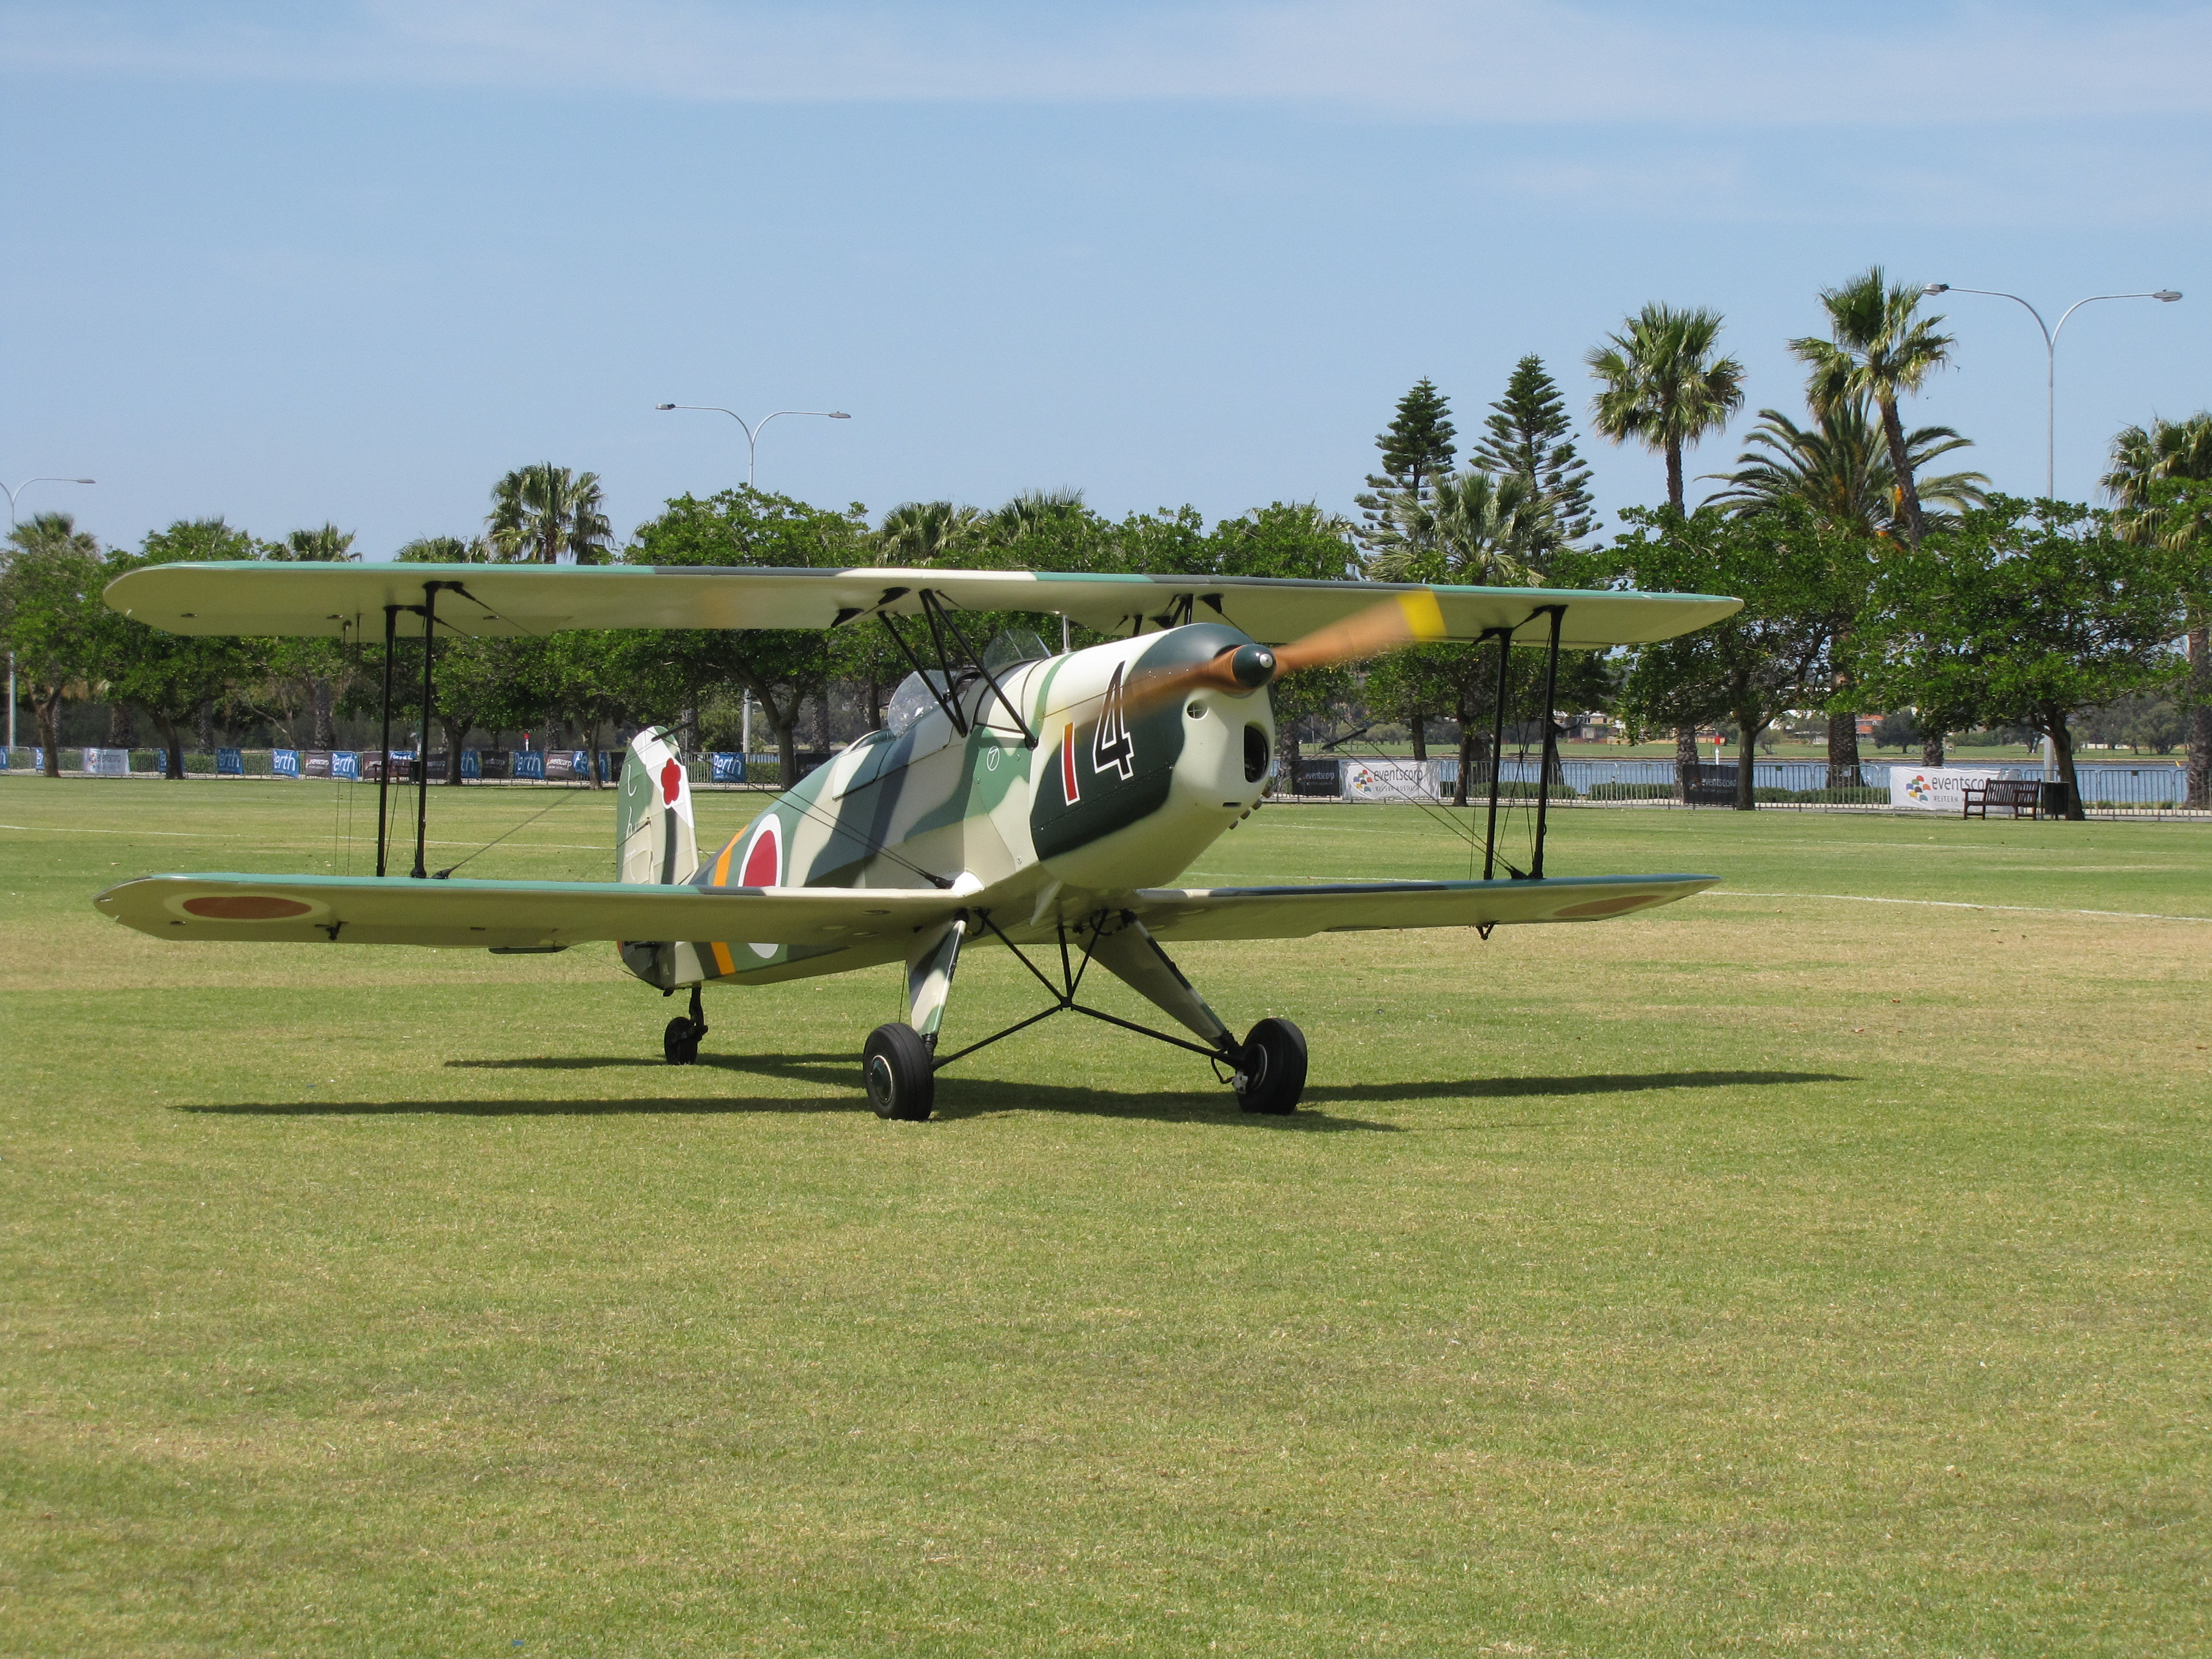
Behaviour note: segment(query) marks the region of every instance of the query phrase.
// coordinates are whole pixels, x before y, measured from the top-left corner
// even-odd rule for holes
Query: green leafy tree
[[[270,641],[222,635],[185,635],[167,633],[110,612],[100,648],[112,693],[126,697],[149,714],[163,739],[166,777],[180,781],[185,777],[182,726],[203,706],[225,697],[233,687],[265,671]],[[180,562],[249,560],[261,550],[252,537],[218,519],[173,522],[167,529],[148,534],[136,556],[111,555],[106,563],[109,580],[131,568]]]
[[[1723,720],[1733,726],[1739,743],[1735,806],[1752,811],[1758,738],[1783,712],[1822,697],[1829,675],[1838,551],[1831,544],[1841,532],[1808,511],[1793,506],[1745,516],[1705,507],[1689,518],[1639,508],[1623,514],[1632,529],[1614,547],[1625,574],[1638,589],[1691,592],[1701,582],[1744,599],[1743,608],[1728,620],[1638,649],[1623,691],[1623,704],[1632,726],[1677,728]]]
[[[1399,400],[1391,425],[1376,439],[1382,459],[1382,471],[1366,477],[1366,492],[1355,497],[1355,503],[1363,510],[1362,540],[1382,532],[1387,495],[1409,493],[1425,499],[1437,479],[1451,470],[1455,456],[1455,430],[1450,420],[1447,398],[1425,376]]]
[[[1830,410],[1857,398],[1870,398],[1877,408],[1900,504],[1899,524],[1906,542],[1917,544],[1928,532],[1907,436],[1897,406],[1901,397],[1917,392],[1929,376],[1948,362],[1954,338],[1938,331],[1941,316],[1920,316],[1921,288],[1887,283],[1882,267],[1875,266],[1839,287],[1822,290],[1820,298],[1830,320],[1831,337],[1805,337],[1792,340],[1790,347],[1808,368],[1808,402],[1816,410]]]
[[[2182,561],[2177,574],[2188,609],[2185,635],[2190,669],[2179,701],[2187,753],[2185,799],[2193,807],[2212,806],[2212,583],[2206,580],[2202,568],[2212,559],[2212,514],[2205,511],[2212,480],[2212,413],[2203,411],[2179,422],[2154,418],[2148,428],[2130,425],[2114,437],[2110,469],[2101,482],[2115,501],[2115,526],[2122,535],[2137,544],[2164,546]]]
[[[298,682],[301,701],[310,715],[308,746],[322,750],[336,747],[335,711],[344,700],[361,667],[362,642],[298,636],[276,643],[270,655],[276,673]],[[319,527],[293,529],[282,542],[261,546],[260,556],[270,561],[320,562],[356,562],[359,556],[351,550],[356,536],[326,522]]]
[[[566,558],[582,564],[606,562],[611,556],[612,534],[598,475],[589,471],[577,473],[548,462],[519,468],[503,476],[493,488],[493,510],[487,519],[487,538],[501,561],[556,563]]]
[[[106,672],[101,649],[111,615],[100,598],[107,577],[97,538],[76,528],[70,514],[42,513],[10,530],[5,562],[0,568],[0,641],[11,654],[40,732],[46,777],[60,777],[60,712],[73,687],[81,693]]]
[[[1601,388],[1591,404],[1595,430],[1617,443],[1634,441],[1663,455],[1667,467],[1668,503],[1677,514],[1684,514],[1683,450],[1723,426],[1743,401],[1744,368],[1736,358],[1716,355],[1723,323],[1718,313],[1701,308],[1681,309],[1655,302],[1645,307],[1585,360]]]
[[[633,666],[651,664],[650,684],[662,702],[659,708],[630,708],[635,717],[670,719],[678,708],[694,707],[708,690],[719,685],[750,692],[774,732],[786,781],[797,778],[797,725],[805,702],[823,693],[838,663],[833,637],[817,630],[678,630],[627,643],[624,659]],[[659,565],[741,565],[790,568],[831,568],[860,564],[867,528],[858,510],[839,514],[747,486],[702,500],[687,495],[672,500],[660,515],[640,527],[626,556],[630,562]]]
[[[1549,514],[1560,541],[1582,543],[1594,532],[1597,519],[1589,486],[1590,469],[1578,456],[1563,396],[1536,353],[1519,360],[1503,397],[1494,404],[1468,459],[1484,470],[1503,476],[1518,476],[1527,480],[1532,493]]]
[[[1958,528],[1938,532],[1881,566],[1858,643],[1861,680],[1886,702],[1973,711],[1982,724],[2024,726],[2050,737],[2057,754],[2070,818],[2081,818],[2072,721],[2076,711],[2161,689],[2177,677],[2180,665],[2171,647],[2185,616],[2169,554],[2117,535],[2106,517],[2072,504],[1996,496],[1986,507],[1968,511]]]
[[[1902,537],[1901,495],[1885,441],[1867,396],[1859,393],[1814,411],[1814,426],[1803,428],[1777,410],[1765,410],[1734,474],[1707,475],[1728,484],[1708,501],[1738,514],[1754,514],[1793,502],[1802,504],[1832,526],[1856,532],[1864,543],[1864,556],[1854,566],[1868,582],[1881,550]],[[1972,444],[1948,428],[1926,426],[1906,434],[1906,450],[1924,501],[1942,501],[1959,511],[1984,502],[1988,477],[1973,471],[1928,476],[1923,470],[1933,459]],[[1856,787],[1861,778],[1856,719],[1847,676],[1832,687],[1827,728],[1829,787]],[[1942,765],[1948,733],[1960,711],[1918,710],[1924,765]],[[1839,663],[1849,657],[1844,633],[1865,599],[1864,580],[1836,617],[1839,636],[1834,653]],[[1941,517],[1935,523],[1954,524],[1955,517]]]

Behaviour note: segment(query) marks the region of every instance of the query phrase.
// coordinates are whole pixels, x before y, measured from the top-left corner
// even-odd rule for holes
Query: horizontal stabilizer
[[[1131,908],[1152,933],[1179,941],[1304,938],[1318,933],[1598,921],[1668,904],[1719,884],[1718,876],[1668,874],[1499,881],[1358,883],[1235,888],[1139,890]]]
[[[932,924],[958,910],[961,902],[935,889],[896,890],[787,888],[703,890],[689,885],[211,874],[152,875],[109,888],[94,901],[101,912],[141,932],[163,938],[200,940],[354,943],[535,950],[597,940],[715,940],[833,948]]]

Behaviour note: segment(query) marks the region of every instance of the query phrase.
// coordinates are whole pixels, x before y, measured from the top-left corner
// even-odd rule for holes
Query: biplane
[[[417,766],[413,872],[386,874],[393,825],[381,769],[375,877],[185,873],[143,876],[100,893],[96,908],[125,925],[168,940],[475,947],[520,955],[611,942],[630,975],[689,1006],[662,1033],[666,1060],[692,1063],[708,1030],[701,991],[902,964],[908,1015],[865,1039],[860,1079],[879,1116],[927,1119],[938,1071],[1055,1012],[1078,1012],[1205,1057],[1247,1111],[1286,1114],[1297,1105],[1308,1071],[1306,1039],[1290,1020],[1263,1018],[1239,1037],[1166,952],[1181,941],[1292,939],[1343,931],[1593,921],[1644,911],[1716,884],[1704,874],[1546,877],[1542,839],[1558,732],[1550,714],[1561,653],[1666,639],[1732,614],[1738,601],[1710,596],[1225,578],[933,569],[200,563],[145,568],[117,579],[106,602],[135,620],[177,633],[331,636],[385,642],[384,750],[389,755],[395,641],[422,638],[422,730],[429,730],[437,639],[594,628],[710,629],[883,628],[913,670],[890,699],[883,723],[772,799],[744,831],[707,858],[697,848],[687,773],[667,729],[648,726],[630,741],[619,786],[614,881],[440,879],[424,868],[427,767]],[[1545,652],[1540,777],[1529,867],[1498,867],[1498,774],[1492,765],[1483,878],[1192,888],[1171,884],[1215,840],[1252,813],[1268,788],[1277,746],[1272,687],[1285,676],[1424,641],[1495,641],[1500,681],[1492,756],[1503,751],[1505,672],[1517,646]],[[1042,986],[1047,1006],[1012,1026],[941,1053],[939,1037],[962,952],[980,944],[1009,950]],[[1056,614],[1108,638],[1057,653],[1018,628],[982,641],[981,617]],[[1141,1025],[1082,1000],[1094,969],[1117,978],[1189,1036]]]

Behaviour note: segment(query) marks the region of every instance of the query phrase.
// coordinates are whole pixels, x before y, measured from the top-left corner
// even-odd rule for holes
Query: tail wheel
[[[1259,1022],[1251,1029],[1238,1055],[1234,1085],[1243,1110],[1277,1115],[1291,1113],[1298,1103],[1307,1079],[1308,1053],[1306,1040],[1299,1028],[1287,1020],[1270,1017]]]
[[[893,1024],[878,1026],[867,1040],[863,1054],[864,1083],[872,1108],[879,1118],[917,1121],[928,1120],[933,1109],[934,1076],[932,1054],[925,1039],[910,1024]]]
[[[685,1017],[679,1016],[670,1020],[664,1030],[664,1054],[667,1063],[673,1065],[690,1065],[696,1062],[701,1038],[704,1030]]]

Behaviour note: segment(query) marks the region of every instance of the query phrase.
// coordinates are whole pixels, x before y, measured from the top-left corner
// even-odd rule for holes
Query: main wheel
[[[1286,1020],[1269,1017],[1253,1026],[1239,1054],[1234,1084],[1243,1110],[1278,1115],[1291,1113],[1298,1103],[1306,1081],[1308,1067],[1308,1046],[1300,1028]]]
[[[690,1065],[696,1062],[702,1031],[687,1018],[679,1015],[668,1022],[664,1033],[664,1054],[667,1063],[673,1065]]]
[[[879,1118],[917,1121],[928,1120],[933,1109],[934,1078],[932,1054],[926,1041],[910,1024],[891,1023],[877,1028],[866,1041],[863,1058],[864,1081],[872,1106]]]

